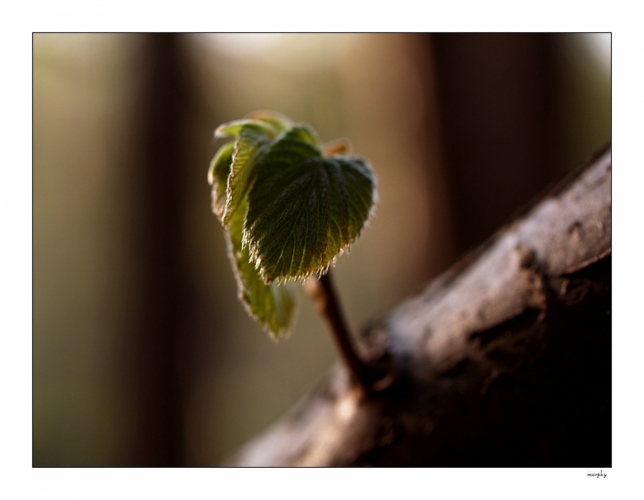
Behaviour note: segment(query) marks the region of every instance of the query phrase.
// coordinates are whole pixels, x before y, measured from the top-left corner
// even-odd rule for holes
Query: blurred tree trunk
[[[556,136],[556,110],[557,68],[553,46],[555,39],[551,34],[434,34],[426,36],[433,53],[436,92],[438,98],[444,161],[458,254],[481,242],[519,207],[527,203],[550,182],[555,181],[561,174],[557,164],[559,140]]]
[[[185,357],[188,329],[184,329],[190,290],[186,277],[182,230],[186,209],[184,124],[188,115],[189,104],[181,44],[177,35],[151,34],[142,36],[138,60],[139,92],[136,102],[138,119],[133,125],[135,166],[132,189],[134,198],[131,211],[132,305],[132,329],[126,342],[130,346],[129,365],[131,396],[134,407],[133,448],[128,465],[141,466],[180,466],[185,464],[185,427],[183,410],[187,377]]]
[[[522,217],[501,228],[490,240],[434,281],[420,296],[401,305],[364,333],[364,348],[372,361],[389,369],[390,381],[367,398],[350,385],[342,367],[274,425],[240,451],[229,463],[240,466],[346,466],[350,465],[399,466],[611,467],[611,150],[606,148],[584,167],[558,184]]]

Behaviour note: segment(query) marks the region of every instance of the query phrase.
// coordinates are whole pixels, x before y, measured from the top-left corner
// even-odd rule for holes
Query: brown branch
[[[369,351],[383,350],[396,379],[388,388],[363,399],[346,380],[345,371],[337,372],[274,425],[240,451],[230,464],[249,466],[337,465],[414,466],[534,466],[599,468],[611,466],[611,152],[609,148],[543,198],[530,210],[497,232],[485,245],[433,282],[424,293],[394,309],[385,319],[365,332]]]
[[[341,358],[349,372],[354,383],[360,387],[365,395],[370,392],[373,382],[377,378],[376,371],[366,364],[359,356],[354,345],[331,278],[331,270],[317,279],[312,279],[307,284],[306,289],[312,300],[317,311],[326,321]]]

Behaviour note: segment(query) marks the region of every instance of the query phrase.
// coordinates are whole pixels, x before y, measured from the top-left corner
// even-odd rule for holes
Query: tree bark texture
[[[367,397],[353,387],[343,367],[336,367],[326,380],[261,435],[249,443],[227,464],[239,466],[487,466],[611,467],[611,151],[609,146],[538,199],[525,213],[499,230],[493,237],[430,284],[420,296],[405,302],[363,332],[361,347],[373,363],[389,370],[389,382]]]

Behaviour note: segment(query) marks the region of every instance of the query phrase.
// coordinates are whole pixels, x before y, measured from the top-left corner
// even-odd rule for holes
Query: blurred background
[[[207,165],[219,146],[212,134],[217,125],[261,109],[275,110],[314,126],[323,141],[349,136],[356,152],[369,158],[378,176],[380,200],[374,220],[350,253],[340,257],[333,274],[351,327],[355,333],[425,285],[470,248],[483,241],[543,189],[611,140],[611,34],[34,34],[33,51],[33,466],[216,466],[283,413],[323,377],[336,360],[332,342],[302,290],[296,327],[289,339],[274,343],[246,314],[238,299],[221,228],[210,208],[210,190],[206,180]]]

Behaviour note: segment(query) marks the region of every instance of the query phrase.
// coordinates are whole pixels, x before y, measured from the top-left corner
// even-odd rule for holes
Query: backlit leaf
[[[357,156],[338,155],[324,158],[318,148],[300,138],[300,132],[293,130],[275,142],[263,158],[252,188],[249,193],[249,205],[243,232],[243,244],[249,246],[251,259],[259,269],[261,275],[266,281],[299,279],[324,272],[336,256],[357,238],[370,215],[375,199],[375,177],[366,160]]]
[[[237,281],[239,297],[249,313],[276,338],[289,330],[293,322],[295,302],[287,285],[281,282],[323,273],[342,251],[348,248],[360,234],[373,210],[376,197],[375,176],[366,159],[351,154],[351,144],[344,139],[323,145],[312,128],[304,124],[296,124],[286,117],[268,112],[255,112],[245,119],[227,123],[216,129],[216,138],[234,138],[218,150],[210,165],[208,180],[212,187],[212,209],[224,226],[229,254]]]
[[[221,147],[213,159],[208,172],[208,181],[212,188],[212,210],[219,218],[223,223],[223,215],[226,203],[227,180],[230,172],[234,147],[234,143],[231,142]]]
[[[242,119],[226,123],[221,125],[216,129],[214,134],[216,138],[222,138],[235,137],[239,135],[241,131],[245,126],[250,125],[255,129],[259,129],[268,137],[273,138],[280,131],[271,124],[263,120]]]
[[[266,133],[267,125],[252,122],[243,124],[239,130],[234,146],[234,150],[230,172],[227,183],[226,203],[223,218],[224,225],[228,224],[232,216],[242,203],[251,186],[252,181],[255,174],[255,168],[258,162],[268,150],[272,137]]]
[[[248,247],[242,248],[241,241],[242,237],[243,215],[246,209],[245,205],[232,217],[226,236],[229,255],[233,264],[238,290],[238,296],[249,314],[276,340],[281,336],[287,334],[292,326],[295,314],[296,304],[288,285],[275,283],[267,284],[263,281],[258,272],[250,261]]]
[[[283,115],[277,113],[266,111],[257,111],[249,114],[247,117],[249,119],[261,121],[272,126],[277,132],[282,132],[292,127],[293,123],[289,118]]]

